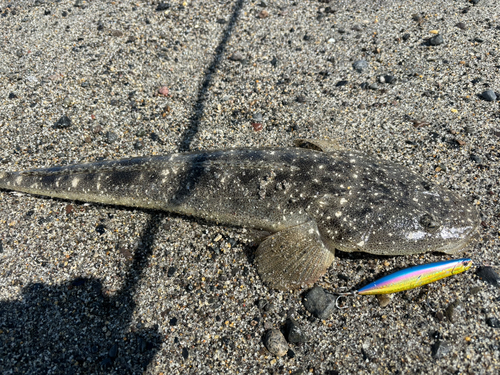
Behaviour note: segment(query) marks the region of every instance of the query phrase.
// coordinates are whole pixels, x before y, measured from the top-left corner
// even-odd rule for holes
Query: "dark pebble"
[[[8,98],[10,99],[14,99],[18,98],[16,94],[12,92],[10,94],[9,92]]]
[[[308,341],[308,338],[294,319],[288,319],[286,322],[285,327],[285,331],[288,343],[304,343]]]
[[[335,86],[338,87],[346,86],[348,83],[348,81],[346,80],[342,80],[338,82],[337,82]]]
[[[167,275],[169,277],[173,277],[176,271],[176,268],[172,266],[168,268]]]
[[[386,75],[385,77],[384,75],[385,83],[387,83],[391,84],[396,82],[396,77],[391,75]]]
[[[65,115],[64,115],[54,124],[54,128],[58,129],[62,129],[69,128],[72,124],[70,118]]]
[[[444,39],[443,39],[442,35],[438,34],[440,35],[433,36],[435,37],[430,38],[429,43],[433,46],[435,46],[440,45],[444,43]]]
[[[482,164],[483,163],[483,159],[480,156],[472,154],[470,158],[471,158],[471,160],[479,164]]]
[[[318,318],[323,319],[327,319],[332,313],[335,307],[335,298],[332,294],[326,293],[321,287],[317,286],[308,291],[306,295],[303,302],[306,309],[313,315]]]
[[[495,92],[491,90],[485,90],[481,95],[482,98],[487,101],[493,101],[497,100],[497,96]]]
[[[368,68],[368,62],[365,60],[358,60],[353,63],[353,69],[360,73],[361,73]]]
[[[496,273],[492,267],[488,266],[482,266],[477,269],[476,274],[479,277],[484,281],[496,287],[499,287],[499,282],[500,278],[498,274]]]
[[[101,235],[105,233],[106,229],[106,228],[103,224],[99,224],[96,228],[96,232]]]
[[[464,22],[460,22],[455,25],[455,26],[461,29],[461,30],[465,30],[466,28],[466,24]]]
[[[109,349],[108,354],[108,356],[112,359],[116,358],[118,354],[118,344],[116,343]]]
[[[299,95],[296,99],[297,102],[300,103],[305,103],[307,100],[305,96],[303,95]]]
[[[165,3],[161,2],[157,5],[156,10],[157,11],[164,11],[170,8],[170,4]]]
[[[189,353],[188,349],[184,347],[182,350],[182,356],[186,361],[189,357]]]
[[[291,359],[295,357],[295,352],[291,349],[290,348],[287,352],[288,359],[289,358]]]
[[[480,1],[481,0],[470,0],[470,1],[473,5],[477,5]]]
[[[288,345],[283,335],[278,329],[272,329],[267,331],[264,337],[264,344],[268,350],[270,352],[275,355],[280,356],[285,355],[288,351]]]
[[[452,350],[452,346],[446,341],[438,341],[433,345],[432,350],[432,357],[436,359],[440,359],[443,358],[449,354]]]
[[[175,317],[174,317],[170,319],[169,324],[171,326],[176,326],[178,321],[179,320]]]
[[[411,35],[409,33],[405,33],[402,37],[403,41],[407,41],[410,37]]]
[[[500,320],[494,317],[490,317],[486,319],[486,321],[487,325],[493,328],[500,328]]]
[[[118,135],[116,133],[109,131],[105,133],[105,139],[107,143],[111,143],[115,142],[118,138]]]

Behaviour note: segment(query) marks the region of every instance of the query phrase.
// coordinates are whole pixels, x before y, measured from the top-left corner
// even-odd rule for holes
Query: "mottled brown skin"
[[[65,199],[162,210],[201,218],[218,223],[261,229],[272,233],[258,248],[256,258],[259,274],[271,287],[282,289],[300,288],[317,280],[333,262],[335,249],[389,255],[411,254],[429,251],[438,251],[451,254],[460,251],[475,234],[478,223],[478,215],[474,207],[461,197],[438,187],[402,166],[352,151],[339,150],[324,141],[310,141],[316,150],[296,148],[220,150],[131,159],[0,174],[0,188]]]

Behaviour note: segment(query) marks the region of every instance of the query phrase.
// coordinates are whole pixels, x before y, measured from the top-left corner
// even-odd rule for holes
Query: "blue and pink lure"
[[[469,269],[472,265],[472,260],[469,258],[463,258],[454,260],[438,262],[411,267],[394,273],[377,280],[356,291],[347,293],[338,293],[341,295],[370,295],[394,293],[419,287],[423,285],[428,284],[446,277],[461,273]]]

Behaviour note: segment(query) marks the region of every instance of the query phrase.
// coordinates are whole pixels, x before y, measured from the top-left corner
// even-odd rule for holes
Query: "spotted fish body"
[[[354,294],[366,295],[387,294],[394,293],[419,287],[456,274],[461,273],[469,269],[472,265],[472,260],[467,258],[431,263],[408,268],[394,273],[377,280],[356,291]]]
[[[0,172],[0,188],[65,199],[161,210],[197,217],[218,223],[260,229],[273,233],[260,244],[256,254],[256,263],[262,279],[272,287],[280,289],[300,288],[317,280],[333,262],[335,249],[389,255],[410,254],[431,251],[454,253],[462,249],[474,235],[478,222],[477,211],[467,201],[448,191],[432,185],[426,180],[399,165],[364,155],[358,152],[341,150],[324,141],[309,140],[307,145],[315,148],[238,149],[187,153],[40,169],[23,172]]]

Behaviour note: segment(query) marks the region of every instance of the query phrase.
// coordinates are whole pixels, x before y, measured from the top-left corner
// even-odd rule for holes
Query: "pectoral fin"
[[[322,241],[316,222],[311,221],[276,232],[265,239],[257,249],[255,260],[259,275],[266,284],[272,288],[283,290],[297,289],[314,283],[323,275],[334,260],[334,253],[329,250]]]

